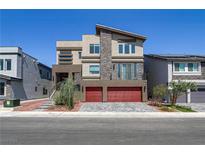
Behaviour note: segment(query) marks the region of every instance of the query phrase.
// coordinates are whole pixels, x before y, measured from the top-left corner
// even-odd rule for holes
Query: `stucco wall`
[[[79,52],[81,52],[82,55],[82,51],[76,51],[72,51],[73,59],[73,64],[81,64],[81,59],[79,59]]]
[[[174,75],[172,76],[173,80],[205,80],[205,62],[201,62],[201,75]]]
[[[100,77],[100,74],[91,74],[89,70],[91,64],[92,65],[101,65],[98,63],[84,63],[82,66],[83,73],[82,76],[85,77],[89,76],[92,77]]]
[[[21,57],[16,54],[12,55],[1,55],[1,52],[0,55],[0,59],[4,59],[4,69],[6,65],[5,63],[5,59],[11,59],[11,70],[5,70],[7,69],[0,71],[0,75],[1,74],[17,78],[21,78]]]
[[[82,50],[83,48],[82,56],[91,56],[96,57],[96,56],[100,57],[100,54],[90,54],[90,44],[100,44],[100,37],[96,35],[83,35],[82,38],[83,42],[83,46]]]
[[[22,76],[21,77],[22,60],[21,62],[22,58],[21,55],[22,53],[21,48],[15,47],[0,47],[0,59],[4,59],[4,70],[0,70],[0,74],[1,74],[17,78],[21,78]],[[11,59],[11,70],[6,70],[5,67],[6,69],[5,59]]]
[[[131,57],[136,56],[143,57],[143,42],[140,40],[134,40],[132,39],[134,38],[132,38],[116,34],[112,34],[112,56],[128,56],[126,57],[130,56]],[[119,54],[118,43],[121,43],[118,41],[119,39],[126,40],[124,39],[128,40],[133,40],[134,44],[135,41],[135,54],[125,54],[127,55],[123,54]]]
[[[152,93],[152,91],[153,87],[159,84],[163,84],[167,85],[168,81],[168,63],[169,62],[160,60],[156,59],[153,59],[145,56],[145,72],[147,77],[148,91],[148,95],[151,95]]]
[[[47,90],[48,88],[48,94],[51,88],[51,81],[47,80],[41,79],[37,62],[33,59],[28,56],[25,55],[25,57],[23,61],[23,85],[27,99],[37,98],[46,97],[46,95],[43,95],[43,88],[44,86]],[[35,91],[35,87],[37,87],[37,91]]]

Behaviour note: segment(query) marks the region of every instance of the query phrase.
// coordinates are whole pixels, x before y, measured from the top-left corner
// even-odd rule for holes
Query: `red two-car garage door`
[[[108,87],[108,90],[107,101],[112,102],[140,102],[142,101],[142,97],[141,92],[142,94],[142,89],[139,87]]]
[[[89,102],[102,102],[102,87],[86,87],[86,101]]]

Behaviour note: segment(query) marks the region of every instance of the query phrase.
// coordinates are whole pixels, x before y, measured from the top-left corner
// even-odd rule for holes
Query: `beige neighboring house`
[[[147,101],[147,82],[144,78],[144,65],[143,48],[143,44],[146,39],[144,36],[110,27],[102,25],[96,25],[96,34],[90,35],[82,35],[82,40],[78,41],[56,41],[56,65],[53,65],[52,69],[53,81],[53,86],[60,82],[69,77],[73,78],[76,84],[83,93],[83,101],[88,102],[138,102]]]

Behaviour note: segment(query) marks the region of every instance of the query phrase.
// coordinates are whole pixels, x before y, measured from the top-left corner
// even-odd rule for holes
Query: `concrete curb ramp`
[[[121,112],[98,112],[8,112],[4,111],[6,112],[0,112],[0,117],[64,117],[89,118],[113,118],[205,118],[205,112],[190,113],[176,112],[172,113],[168,112],[130,112],[129,113]]]

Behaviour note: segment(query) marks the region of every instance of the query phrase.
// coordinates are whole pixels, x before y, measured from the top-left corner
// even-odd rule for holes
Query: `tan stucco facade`
[[[134,80],[117,80],[114,78],[106,80],[101,78],[103,73],[101,75],[102,70],[99,74],[92,74],[89,69],[91,65],[98,65],[102,68],[105,68],[100,64],[104,64],[110,68],[117,63],[137,63],[144,64],[143,49],[143,43],[145,38],[141,37],[137,38],[138,36],[125,32],[126,33],[120,33],[110,32],[111,40],[106,42],[112,42],[103,46],[105,47],[109,46],[109,54],[111,50],[111,56],[110,65],[108,66],[106,61],[103,63],[102,60],[110,56],[106,56],[102,58],[102,54],[90,54],[90,44],[98,44],[102,45],[102,38],[103,38],[100,34],[100,29],[98,29],[95,35],[82,35],[82,41],[56,41],[56,65],[53,65],[53,83],[56,83],[56,78],[55,73],[66,73],[71,74],[74,72],[80,72],[82,76],[81,85],[81,89],[84,95],[83,99],[85,102],[85,91],[86,87],[103,87],[103,101],[107,101],[107,87],[140,87],[142,90],[142,101],[147,101],[147,84],[146,80],[140,80],[142,79]],[[126,43],[130,43],[135,44],[135,53],[123,54],[119,54],[119,43]],[[72,63],[66,63],[62,65],[58,65],[59,64],[59,55],[60,51],[70,51],[72,54]],[[81,55],[81,59],[79,59],[79,52],[82,51]],[[106,48],[103,53],[108,53]],[[107,37],[103,40],[108,40]],[[111,48],[110,47],[111,43]]]

